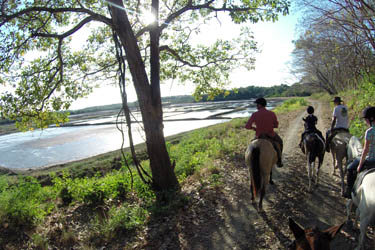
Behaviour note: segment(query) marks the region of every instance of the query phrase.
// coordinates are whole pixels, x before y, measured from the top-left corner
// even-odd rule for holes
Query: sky
[[[276,85],[285,84],[291,85],[297,81],[289,72],[288,64],[291,60],[291,54],[294,48],[292,41],[296,39],[296,35],[295,30],[298,18],[297,14],[292,13],[287,16],[280,16],[278,21],[274,23],[270,22],[260,22],[251,26],[255,39],[258,43],[258,48],[261,52],[256,55],[255,70],[249,71],[245,69],[238,69],[232,72],[230,76],[232,83],[226,89],[245,87],[252,85],[268,87]],[[121,99],[118,88],[107,84],[106,86],[96,89],[88,97],[79,99],[72,104],[71,109],[78,109],[93,106],[120,103]],[[204,40],[215,40],[216,38],[229,39],[234,36],[239,32],[239,26],[233,24],[229,21],[221,19],[221,23],[216,22],[208,27],[205,31],[203,28],[201,35],[205,36]],[[181,85],[176,80],[161,84],[161,96],[186,95],[191,95],[194,91],[194,87],[190,84]],[[128,100],[131,102],[136,100],[136,95],[133,87],[127,88]]]

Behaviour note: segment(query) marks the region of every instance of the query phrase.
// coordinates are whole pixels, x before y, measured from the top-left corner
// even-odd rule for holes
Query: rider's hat
[[[375,120],[375,107],[371,106],[370,107],[366,107],[363,111],[362,114],[363,114],[362,118],[365,118],[370,120],[371,121]]]
[[[267,104],[267,102],[264,98],[260,97],[262,98],[257,98],[254,102],[254,103],[259,104],[265,107]]]
[[[342,103],[342,101],[340,97],[336,96],[336,98],[335,96],[332,102],[337,103]]]

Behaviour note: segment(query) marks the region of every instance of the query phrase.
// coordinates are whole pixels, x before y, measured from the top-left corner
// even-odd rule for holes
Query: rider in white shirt
[[[333,112],[332,118],[331,129],[327,131],[326,136],[326,151],[330,153],[329,145],[331,142],[333,138],[338,132],[343,131],[349,132],[348,127],[348,109],[346,105],[342,104],[342,101],[340,97],[335,97],[333,101],[335,105]]]

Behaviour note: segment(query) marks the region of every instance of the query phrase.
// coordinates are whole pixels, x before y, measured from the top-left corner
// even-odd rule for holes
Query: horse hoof
[[[269,184],[274,185],[274,181],[272,179],[271,181],[270,179]]]

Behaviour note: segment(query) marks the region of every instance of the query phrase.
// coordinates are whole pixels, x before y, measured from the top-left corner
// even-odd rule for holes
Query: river
[[[16,133],[0,136],[0,166],[11,169],[26,169],[37,168],[60,164],[78,160],[119,149],[122,142],[121,134],[114,124],[107,124],[116,121],[116,115],[104,116],[100,118],[92,119],[72,119],[71,126],[63,127],[52,127],[42,130]],[[215,102],[172,105],[164,105],[164,132],[165,136],[169,136],[207,126],[228,121],[234,118],[248,117],[256,110],[252,100],[249,101],[235,101]],[[133,122],[132,127],[135,145],[144,142],[144,135],[139,124]],[[280,103],[280,100],[270,100],[268,107],[270,109]],[[133,111],[134,119],[141,121],[139,112]],[[129,147],[126,139],[124,147]]]

